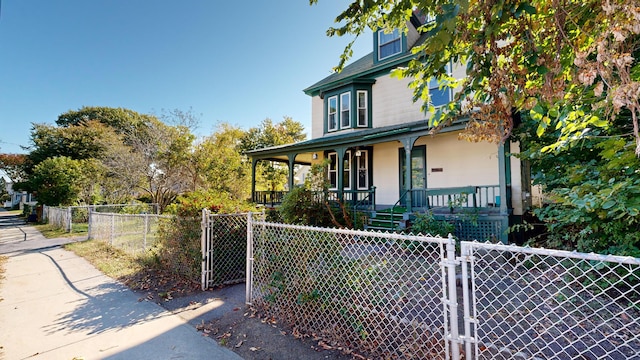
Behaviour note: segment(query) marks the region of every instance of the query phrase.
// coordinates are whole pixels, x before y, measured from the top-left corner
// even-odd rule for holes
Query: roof
[[[427,134],[433,129],[429,124],[428,119],[412,122],[347,132],[312,139],[296,143],[251,150],[246,152],[247,156],[262,158],[267,158],[288,153],[321,151],[329,148],[341,146],[365,146],[387,141],[397,140],[401,136],[411,133]],[[460,121],[439,131],[439,133],[443,133],[460,130],[464,127],[464,121]]]
[[[394,68],[405,64],[417,55],[411,53],[411,47],[403,55],[391,58],[391,59],[379,62],[374,62],[374,51],[368,54],[343,68],[341,72],[336,72],[328,76],[303,90],[305,94],[312,96],[318,95],[322,90],[340,86],[358,79],[372,79],[381,72],[387,72]],[[423,32],[412,47],[422,44],[429,35]]]

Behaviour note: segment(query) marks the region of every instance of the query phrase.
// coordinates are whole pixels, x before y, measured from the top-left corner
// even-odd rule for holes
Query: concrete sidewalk
[[[62,239],[54,241],[35,236],[28,238],[34,229],[25,225],[23,229],[28,235],[27,241],[14,238],[16,230],[11,227],[0,227],[0,253],[5,253],[9,258],[5,266],[6,272],[0,288],[0,359],[6,360],[21,359],[186,359],[241,359],[238,355],[220,346],[214,341],[204,337],[177,315],[172,314],[156,304],[138,299],[136,295],[124,286],[104,275],[83,259],[59,247],[54,243],[69,241]]]

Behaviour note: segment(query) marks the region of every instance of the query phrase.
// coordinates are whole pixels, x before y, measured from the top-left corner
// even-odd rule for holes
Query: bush
[[[412,224],[411,228],[411,232],[415,234],[419,234],[446,237],[451,233],[452,234],[455,230],[455,225],[445,220],[438,220],[434,218],[432,212],[426,212],[428,213],[418,214]]]
[[[181,196],[175,203],[165,207],[165,212],[176,216],[161,222],[160,229],[160,237],[154,246],[155,255],[163,268],[188,279],[196,279],[200,276],[201,268],[201,215],[202,209],[207,209],[214,213],[231,213],[255,211],[255,208],[245,202],[233,201],[223,194],[208,192],[194,192]]]

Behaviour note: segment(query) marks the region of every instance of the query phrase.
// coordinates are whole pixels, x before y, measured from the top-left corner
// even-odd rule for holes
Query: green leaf
[[[603,203],[602,208],[606,210],[612,208],[615,204],[616,206],[616,201],[611,199],[610,199]]]

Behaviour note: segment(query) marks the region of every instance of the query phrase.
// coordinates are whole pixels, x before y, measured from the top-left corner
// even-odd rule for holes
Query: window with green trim
[[[333,96],[328,99],[327,104],[327,127],[328,131],[333,131],[338,129],[338,116],[337,112],[338,106],[337,104],[338,100],[337,96]]]

